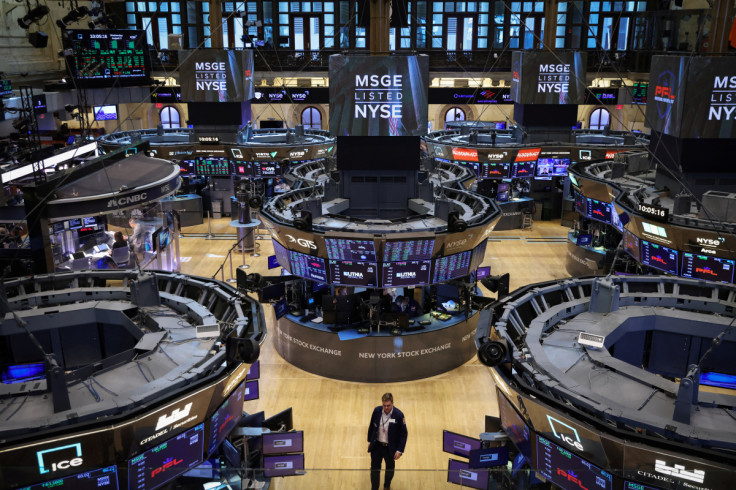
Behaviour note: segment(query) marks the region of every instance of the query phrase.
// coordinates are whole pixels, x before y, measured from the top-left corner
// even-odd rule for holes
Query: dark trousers
[[[386,471],[385,475],[384,486],[390,486],[394,473],[395,464],[394,455],[390,454],[389,447],[384,445],[379,442],[376,442],[372,451],[371,452],[371,482],[372,490],[378,490],[380,483],[380,475],[382,460],[384,460],[386,464]]]

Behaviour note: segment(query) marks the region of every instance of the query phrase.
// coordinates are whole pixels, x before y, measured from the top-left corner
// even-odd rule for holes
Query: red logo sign
[[[667,263],[665,260],[658,256],[652,256],[651,259],[654,262],[658,262],[664,265],[668,264]]]
[[[155,477],[159,473],[161,473],[172,467],[178,465],[184,461],[181,459],[168,458],[163,465],[159,467],[154,469],[151,473],[151,478]]]
[[[707,268],[702,268],[696,267],[695,271],[698,273],[711,275],[715,277],[717,277],[717,274],[712,270],[706,267]]]
[[[533,161],[537,160],[539,154],[542,148],[537,148],[535,149],[524,149],[519,151],[516,157],[515,161],[518,162]]]
[[[655,97],[660,97],[666,99],[674,100],[675,96],[672,92],[672,87],[667,86],[663,86],[657,85],[655,88]]]
[[[453,148],[452,151],[454,160],[465,161],[469,161],[478,162],[478,153],[476,149],[457,148]]]
[[[605,159],[613,159],[618,152],[617,150],[608,150],[605,155]]]

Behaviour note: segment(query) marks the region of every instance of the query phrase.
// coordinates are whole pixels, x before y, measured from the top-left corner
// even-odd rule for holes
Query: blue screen
[[[54,480],[25,487],[19,490],[45,490],[53,488],[67,488],[75,490],[95,490],[99,489],[106,490],[119,490],[117,471],[117,466],[109,466],[111,467],[97,469],[66,477],[54,479]]]
[[[536,454],[537,462],[536,471],[549,481],[563,488],[581,488],[609,490],[613,490],[612,475],[582,458],[546,439],[537,434]]]
[[[208,454],[211,454],[222,442],[236,425],[242,415],[245,382],[241,382],[238,386],[215,412],[212,417],[210,423],[210,433]]]

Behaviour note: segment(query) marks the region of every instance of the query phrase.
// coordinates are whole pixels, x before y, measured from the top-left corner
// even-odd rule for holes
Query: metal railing
[[[240,251],[242,255],[242,263],[240,267],[245,268],[250,267],[245,262],[245,257],[246,251],[244,242],[248,235],[246,234],[234,244],[228,252],[225,258],[217,271],[213,274],[212,279],[217,279],[218,272],[220,275],[220,280],[223,282],[234,282],[232,256],[236,248],[240,245]],[[229,263],[229,276],[226,280],[224,272],[226,263]],[[256,250],[255,245],[254,247],[254,253]],[[259,244],[255,243],[257,247]]]

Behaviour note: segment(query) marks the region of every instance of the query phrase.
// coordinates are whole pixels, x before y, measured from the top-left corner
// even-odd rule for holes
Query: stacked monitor
[[[396,287],[411,286],[430,283],[431,259],[435,240],[430,238],[407,241],[389,241],[385,243],[383,258],[383,268],[382,283],[384,287]]]
[[[209,445],[207,454],[210,455],[216,450],[235,426],[242,416],[245,387],[245,382],[241,382],[222,404],[217,409],[211,417],[209,431]]]
[[[470,463],[454,459],[449,459],[448,468],[447,481],[456,484],[475,489],[484,490],[488,489],[489,473],[488,469],[471,468]],[[471,451],[476,451],[481,449],[481,443],[480,439],[473,438],[445,430],[443,432],[443,451],[460,457],[471,458]]]

